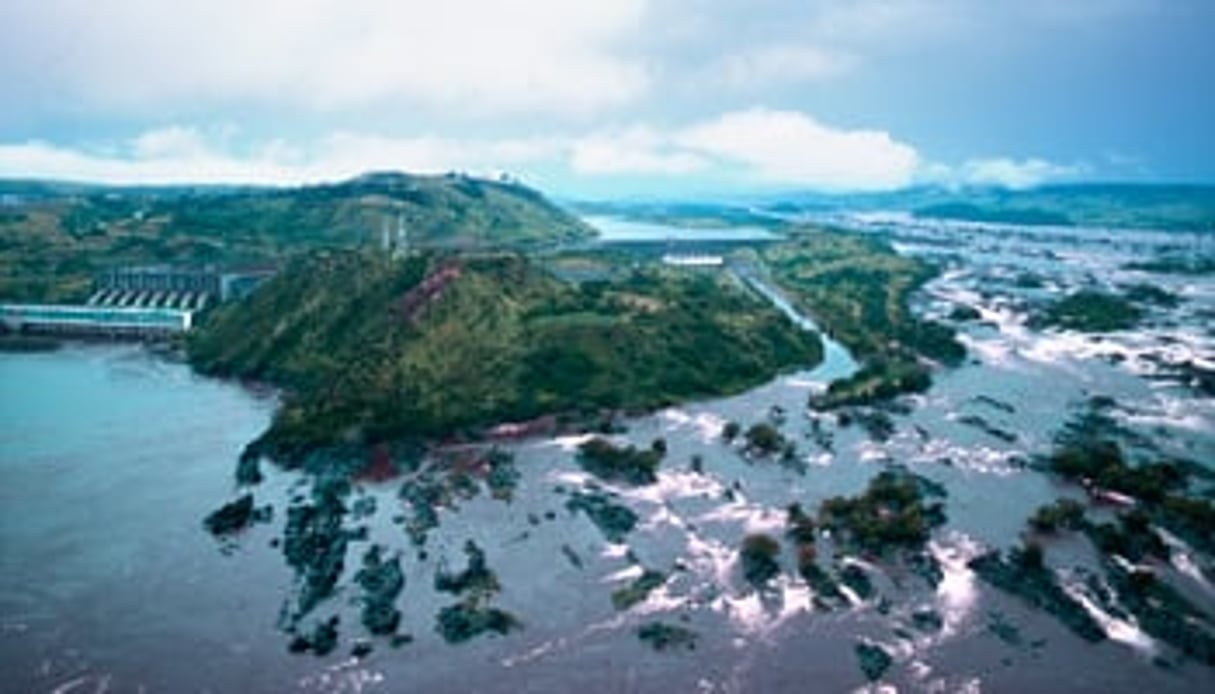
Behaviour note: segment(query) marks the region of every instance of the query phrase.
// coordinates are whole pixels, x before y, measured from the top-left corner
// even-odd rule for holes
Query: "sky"
[[[0,177],[53,178],[121,183],[223,182],[288,184],[340,179],[373,170],[509,175],[558,195],[592,198],[802,190],[837,192],[890,190],[922,184],[1030,186],[1071,181],[1214,182],[1215,163],[1215,0],[103,0],[3,0],[0,11]]]

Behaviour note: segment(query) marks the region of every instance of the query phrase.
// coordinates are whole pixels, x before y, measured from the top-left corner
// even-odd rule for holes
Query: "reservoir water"
[[[136,345],[78,346],[43,354],[0,354],[0,673],[0,692],[269,691],[287,673],[311,664],[291,661],[278,643],[265,637],[274,629],[274,604],[291,576],[270,552],[252,553],[239,559],[239,573],[200,526],[201,518],[232,491],[232,457],[266,425],[275,401],[237,386],[194,376],[186,366],[155,357]]]

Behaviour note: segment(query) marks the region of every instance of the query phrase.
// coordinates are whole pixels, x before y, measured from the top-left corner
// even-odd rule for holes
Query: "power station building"
[[[273,274],[273,270],[264,268],[222,271],[215,267],[185,268],[166,265],[115,267],[96,277],[92,294],[85,305],[31,304],[0,304],[0,327],[10,331],[116,337],[158,337],[191,330],[196,313],[223,301],[241,298],[252,292],[256,286]]]

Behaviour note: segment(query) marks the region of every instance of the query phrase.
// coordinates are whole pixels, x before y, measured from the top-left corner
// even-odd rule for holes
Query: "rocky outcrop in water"
[[[382,556],[382,548],[376,544],[368,550],[364,556],[362,567],[355,577],[355,582],[363,589],[361,621],[371,634],[384,635],[395,633],[400,623],[401,613],[393,604],[404,588],[405,579],[400,567],[399,557],[395,556],[386,560]]]
[[[251,493],[247,493],[235,500],[225,504],[204,519],[204,525],[209,532],[217,536],[231,535],[245,529],[256,522],[268,522],[272,514],[271,506],[255,507],[254,497]]]
[[[461,602],[442,608],[437,615],[436,631],[449,643],[462,643],[489,631],[502,635],[522,626],[516,617],[507,612],[489,605],[490,600],[501,589],[496,576],[488,566],[484,552],[471,540],[465,543],[464,550],[467,560],[466,569],[452,574],[442,567],[436,574],[434,586],[438,590],[464,597]]]
[[[695,631],[681,626],[656,621],[645,624],[638,628],[637,633],[639,639],[648,644],[656,651],[666,651],[678,649],[694,650],[698,636]]]
[[[858,663],[865,677],[871,682],[879,681],[893,663],[893,657],[882,647],[871,643],[863,642],[857,644],[854,649]]]
[[[574,491],[564,505],[571,513],[582,512],[592,521],[608,541],[617,544],[624,542],[626,537],[635,527],[639,519],[636,513],[627,507],[613,501],[616,496],[602,489],[588,488],[584,491]]]
[[[1041,548],[1036,545],[1029,545],[1011,553],[1007,561],[997,552],[991,552],[975,558],[968,563],[969,568],[984,581],[1004,591],[1019,597],[1031,605],[1045,611],[1059,619],[1061,623],[1078,636],[1092,642],[1103,641],[1107,635],[1082,605],[1066,593],[1059,584],[1054,574],[1043,562]]]

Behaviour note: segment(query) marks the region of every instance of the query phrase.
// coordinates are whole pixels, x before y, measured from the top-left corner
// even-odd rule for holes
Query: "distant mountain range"
[[[792,192],[718,200],[644,200],[571,203],[576,210],[593,214],[617,214],[690,226],[710,226],[741,223],[770,225],[774,218],[828,216],[846,212],[900,211],[922,218],[978,222],[1062,226],[1089,226],[1197,231],[1215,230],[1215,185],[1077,184],[1014,190],[987,187],[954,189],[939,187],[920,187],[891,192],[854,194],[828,194],[809,192]]]

